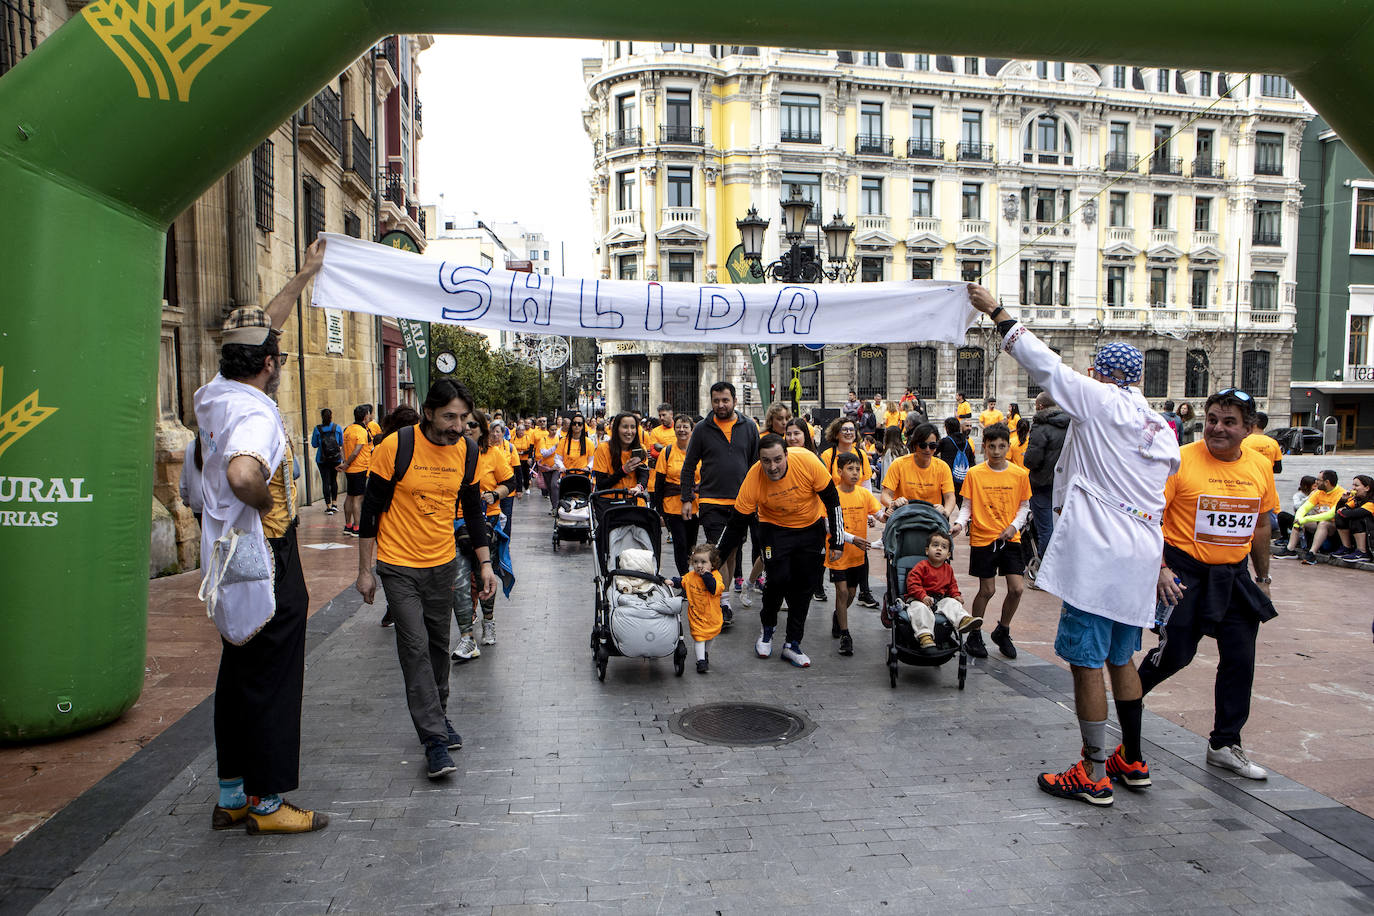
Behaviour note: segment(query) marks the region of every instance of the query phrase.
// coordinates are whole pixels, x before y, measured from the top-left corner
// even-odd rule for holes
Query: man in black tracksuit
[[[745,475],[758,459],[759,432],[753,421],[736,411],[735,387],[729,382],[716,382],[710,390],[712,412],[694,428],[685,452],[681,475],[681,490],[684,518],[691,518],[692,503],[696,498],[701,528],[708,543],[717,543],[726,526]],[[727,586],[721,603],[723,622],[729,625],[734,615],[728,601],[728,587],[736,564],[733,553],[724,556],[720,571]],[[699,492],[695,483],[698,466],[701,476]]]

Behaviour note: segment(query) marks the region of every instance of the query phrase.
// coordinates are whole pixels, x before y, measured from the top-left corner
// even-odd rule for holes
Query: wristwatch
[[[1260,584],[1272,584],[1272,576],[1265,576],[1263,577],[1256,577],[1255,581]]]

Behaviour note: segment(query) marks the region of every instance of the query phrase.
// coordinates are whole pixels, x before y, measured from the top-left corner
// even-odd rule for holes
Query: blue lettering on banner
[[[599,297],[599,281],[591,281],[581,280],[579,284],[579,320],[582,328],[591,329],[618,329],[624,326],[624,317],[622,313],[608,306],[603,309]],[[591,286],[590,297],[588,291],[589,283]]]
[[[768,320],[767,327],[770,334],[785,334],[787,321],[791,318],[793,334],[810,334],[812,320],[819,307],[819,295],[815,289],[799,286],[785,286],[780,290]]]
[[[489,274],[488,270],[467,266],[449,267],[447,262],[442,262],[439,269],[439,285],[444,292],[461,298],[462,305],[442,307],[442,318],[446,321],[469,321],[482,318],[490,307],[492,296],[490,285],[481,278]]]
[[[696,324],[696,329],[700,331],[719,330],[731,327],[743,320],[745,313],[745,303],[743,293],[720,286],[702,286],[700,290]]]
[[[527,323],[529,319],[529,308],[533,307],[535,325],[550,325],[554,280],[535,273],[512,272],[509,294],[509,315],[511,323]],[[518,291],[522,278],[525,291]],[[547,290],[543,287],[547,279]]]
[[[664,291],[662,285],[655,281],[650,281],[647,286],[646,297],[645,330],[650,331],[661,331],[664,324]]]

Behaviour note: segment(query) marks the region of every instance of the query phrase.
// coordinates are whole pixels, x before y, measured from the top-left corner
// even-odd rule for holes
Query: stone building
[[[595,148],[590,195],[602,277],[729,283],[725,264],[741,238],[734,224],[752,205],[773,222],[765,238],[764,261],[782,254],[780,201],[796,191],[811,201],[815,251],[825,256],[820,224],[837,212],[856,227],[849,256],[858,282],[918,278],[980,280],[1080,368],[1103,339],[1127,339],[1147,352],[1146,393],[1153,400],[1193,401],[1232,381],[1251,388],[1271,414],[1287,415],[1296,282],[1293,252],[1301,197],[1297,159],[1311,110],[1280,77],[979,57],[608,41],[602,57],[583,61],[590,102],[583,119]],[[973,329],[961,347],[912,342],[858,347],[778,348],[772,371],[779,390],[794,366],[802,368],[803,406],[838,406],[851,388],[867,399],[914,389],[947,414],[959,390],[974,400],[992,394],[1025,407],[1035,392],[1011,360],[999,360],[987,334]],[[662,399],[700,413],[710,381],[751,379],[742,348],[603,342],[609,407],[650,407]]]
[[[159,367],[159,414],[150,466],[154,475],[152,575],[199,565],[199,530],[178,496],[183,450],[194,434],[193,392],[218,372],[219,331],[225,315],[235,307],[264,304],[295,272],[305,248],[320,230],[378,240],[399,229],[422,249],[425,233],[416,193],[415,147],[422,129],[420,101],[415,97],[418,54],[431,44],[430,36],[391,36],[353,62],[174,221],[167,235]],[[401,336],[394,324],[366,315],[314,308],[304,301],[283,327],[282,349],[289,354],[276,400],[306,475],[298,485],[302,500],[319,498],[320,486],[308,440],[323,406],[331,408],[338,424],[350,423],[354,404],[372,403],[380,414],[403,401],[413,401]],[[86,5],[74,0],[42,0],[30,18],[21,8],[22,25],[1,35],[0,75]]]

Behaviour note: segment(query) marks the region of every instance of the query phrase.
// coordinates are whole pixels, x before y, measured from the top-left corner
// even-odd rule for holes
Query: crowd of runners
[[[776,403],[757,421],[741,412],[731,382],[710,385],[710,412],[696,420],[661,406],[651,429],[636,415],[513,419],[479,410],[463,384],[446,378],[432,385],[419,411],[399,408],[372,431],[368,409],[338,436],[349,475],[344,530],[358,539],[357,589],[369,604],[384,591],[409,711],[433,779],[451,774],[462,739],[447,716],[450,668],[476,658],[496,640],[495,597],[514,582],[509,540],[515,499],[545,493],[555,514],[564,474],[590,474],[593,488],[649,504],[663,517],[673,549],[674,582],[685,594],[699,673],[710,670],[706,646],[736,620],[734,604],[760,607],[754,654],[810,667],[803,644],[812,601],[828,602],[836,654],[851,656],[850,602],[871,606],[870,553],[887,515],[915,502],[928,504],[949,534],[935,534],[882,617],[897,607],[927,651],[937,611],[961,632],[970,655],[986,657],[982,623],[1002,579],[1002,600],[989,637],[1004,657],[1017,657],[1011,630],[1031,562],[1037,586],[1063,600],[1055,651],[1073,670],[1081,756],[1063,772],[1039,774],[1037,785],[1050,794],[1100,805],[1113,803],[1113,780],[1137,790],[1151,785],[1141,746],[1142,703],[1152,688],[1188,664],[1205,636],[1217,645],[1216,710],[1206,761],[1252,779],[1266,776],[1243,749],[1259,625],[1276,615],[1269,596],[1272,520],[1278,518],[1274,457],[1253,447],[1258,417],[1253,397],[1238,388],[1219,390],[1205,401],[1200,439],[1181,445],[1181,426],[1151,408],[1138,387],[1144,358],[1127,343],[1102,346],[1087,373],[1075,372],[977,285],[969,286],[970,303],[994,322],[1004,350],[1042,391],[1030,419],[989,399],[979,417],[961,395],[955,414],[937,425],[914,394],[878,408],[852,396],[824,430]],[[272,833],[320,829],[328,819],[284,802],[281,793],[295,788],[306,599],[294,536],[293,456],[271,396],[281,373],[276,331],[298,289],[317,270],[321,252],[313,245],[304,270],[265,310],[239,309],[227,322],[221,375],[197,394],[206,558],[225,647],[215,708],[222,788],[212,825]],[[1334,474],[1312,482],[1290,523],[1293,546],[1334,533],[1353,550],[1366,550],[1370,481],[1360,477],[1330,518],[1314,518],[1309,503],[1336,500]],[[222,542],[257,537],[267,546],[267,582]],[[1105,668],[1123,740],[1113,749],[1107,742]],[[966,603],[951,567],[964,564],[978,591]],[[1158,643],[1136,664],[1146,627],[1158,632]]]

